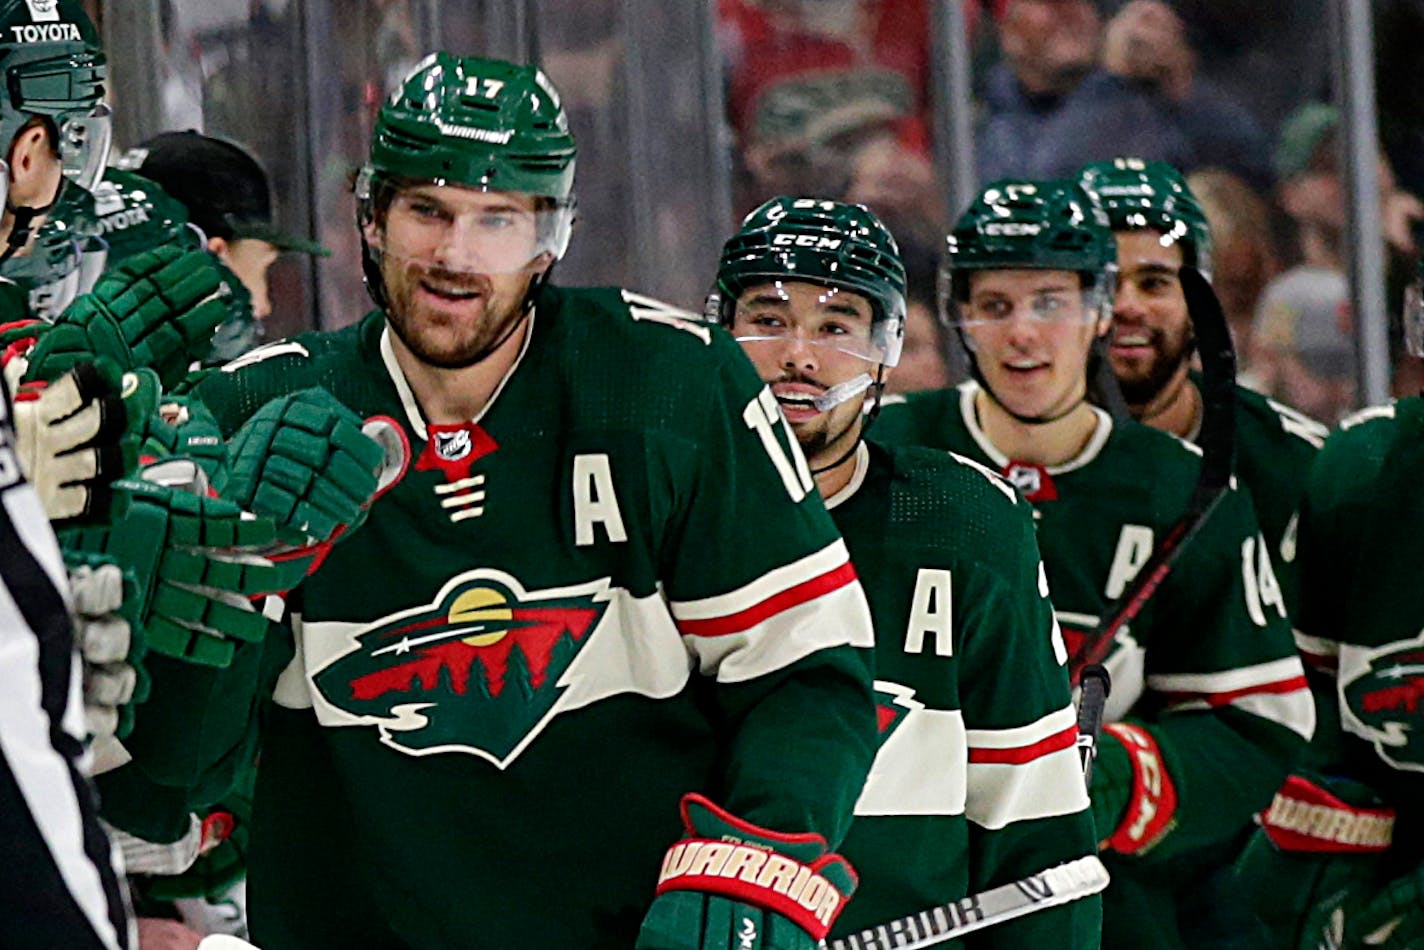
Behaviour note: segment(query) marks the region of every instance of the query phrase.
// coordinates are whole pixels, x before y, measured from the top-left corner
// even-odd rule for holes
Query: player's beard
[[[1160,394],[1189,359],[1194,347],[1194,340],[1189,328],[1184,328],[1182,332],[1171,337],[1160,329],[1151,329],[1151,346],[1156,354],[1145,370],[1125,372],[1115,365],[1114,369],[1123,398],[1128,405],[1135,407],[1147,406]]]
[[[846,403],[833,407],[807,423],[792,424],[792,429],[804,456],[814,468],[823,455],[833,453],[838,456],[844,452],[846,439],[856,437],[857,418],[861,400],[852,400],[858,408],[843,421],[839,418],[841,409]],[[828,387],[820,381],[804,375],[797,374],[779,378],[769,385],[784,383],[799,383],[818,387],[824,392]]]
[[[386,312],[389,325],[412,355],[427,365],[443,369],[463,369],[480,362],[509,337],[526,315],[523,300],[528,284],[523,282],[516,295],[505,298],[488,276],[451,271],[441,267],[389,258],[381,264],[388,300]],[[482,312],[474,318],[454,317],[426,304],[416,296],[421,283],[428,280],[443,287],[480,293]]]

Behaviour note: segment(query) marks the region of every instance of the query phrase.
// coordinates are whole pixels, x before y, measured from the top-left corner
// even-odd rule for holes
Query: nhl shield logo
[[[453,751],[474,754],[504,768],[545,726],[566,687],[560,680],[592,636],[606,610],[609,595],[606,581],[552,591],[525,591],[517,580],[500,571],[478,570],[451,580],[431,604],[376,621],[354,636],[356,647],[311,673],[312,683],[329,704],[380,728],[383,743],[414,756]]]
[[[1363,663],[1347,672],[1342,661],[1340,692],[1346,706],[1344,721],[1345,729],[1370,742],[1382,759],[1399,769],[1424,773],[1424,632],[1410,640],[1394,642],[1367,652]]]
[[[59,21],[58,0],[26,0],[32,19],[35,23],[46,22],[54,22]]]
[[[440,459],[450,462],[458,461],[468,456],[472,450],[473,444],[469,430],[464,428],[451,431],[437,431],[432,433],[435,438],[435,452]]]

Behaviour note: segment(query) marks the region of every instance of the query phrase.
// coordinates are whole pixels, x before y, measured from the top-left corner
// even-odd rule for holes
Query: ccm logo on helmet
[[[812,235],[777,234],[772,237],[772,245],[805,247],[821,249],[837,249],[843,244],[843,239]]]
[[[17,25],[11,27],[13,41],[27,44],[36,43],[70,41],[83,42],[78,26],[71,23],[55,23],[40,25]]]
[[[1005,236],[1028,236],[1037,235],[1042,229],[1041,224],[1026,222],[990,222],[983,225],[983,231],[986,235]]]

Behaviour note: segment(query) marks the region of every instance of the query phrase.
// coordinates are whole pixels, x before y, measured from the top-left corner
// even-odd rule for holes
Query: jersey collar
[[[974,407],[975,397],[980,388],[978,382],[968,381],[959,385],[960,411],[963,422],[971,437],[983,453],[1001,470],[1013,461],[996,447],[979,426]],[[1085,466],[1096,459],[1112,434],[1113,422],[1111,415],[1097,406],[1089,406],[1097,417],[1097,424],[1093,434],[1079,454],[1065,462],[1044,469],[1049,475],[1056,475],[1072,471]]]
[[[426,424],[412,390],[397,362],[392,348],[390,327],[386,323],[382,328],[379,344],[379,351],[383,365],[397,392],[399,399],[413,430],[420,439],[428,440]],[[469,421],[476,425],[482,420],[519,367],[534,337],[536,312],[532,309],[528,316],[529,326],[522,346],[514,362],[495,388],[485,406]]]
[[[823,501],[827,510],[833,509],[850,499],[857,492],[864,482],[868,472],[870,462],[869,451],[864,441],[860,441],[857,447],[855,455],[855,467],[851,477],[847,484],[834,494]]]

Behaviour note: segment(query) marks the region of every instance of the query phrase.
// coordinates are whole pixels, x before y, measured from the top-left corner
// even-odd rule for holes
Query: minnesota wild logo
[[[559,681],[591,637],[607,607],[608,587],[604,581],[559,590],[526,592],[516,580],[500,571],[480,570],[453,579],[429,605],[383,619],[355,636],[357,647],[312,674],[314,684],[328,703],[378,726],[386,743],[414,755],[459,751],[481,756],[504,768],[544,726],[565,688]]]
[[[877,716],[877,727],[879,743],[883,745],[905,720],[913,710],[923,708],[923,703],[913,698],[915,692],[913,688],[889,681],[877,680],[874,685]]]
[[[1419,772],[1424,771],[1424,631],[1408,641],[1397,641],[1367,652],[1359,670],[1341,671],[1341,692],[1347,706],[1346,728],[1372,743],[1380,756],[1396,768]]]

